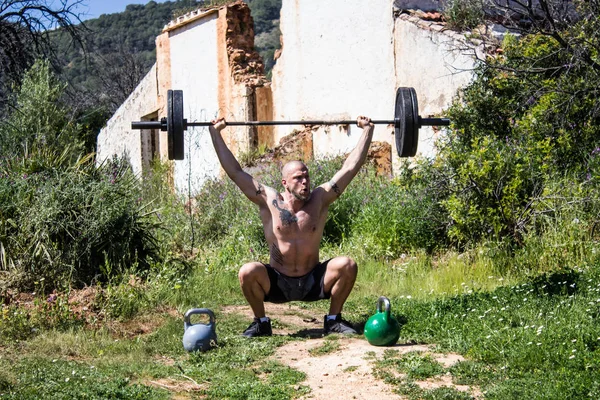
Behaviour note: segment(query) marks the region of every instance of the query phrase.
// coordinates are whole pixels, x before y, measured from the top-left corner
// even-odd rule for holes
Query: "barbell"
[[[423,126],[449,126],[450,120],[446,118],[423,118],[418,115],[418,103],[415,89],[411,87],[398,87],[396,94],[394,120],[372,120],[372,124],[382,124],[393,125],[397,152],[400,157],[411,157],[416,154],[418,141],[418,131]],[[183,90],[168,90],[167,97],[167,117],[163,117],[160,121],[140,121],[132,122],[131,127],[136,130],[143,129],[158,129],[168,132],[168,158],[172,160],[184,160],[184,132],[188,127],[205,126],[211,126],[211,122],[189,122],[183,116]],[[344,125],[355,124],[355,120],[338,120],[334,121],[312,120],[294,121],[227,121],[228,126],[257,126],[280,125]]]

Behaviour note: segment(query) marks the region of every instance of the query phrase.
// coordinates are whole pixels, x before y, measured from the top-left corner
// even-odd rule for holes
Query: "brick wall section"
[[[159,119],[167,115],[167,91],[172,88],[171,77],[171,60],[169,34],[167,31],[156,37],[156,59],[157,66],[156,70],[157,90],[156,97],[157,95],[158,111]],[[164,160],[168,159],[168,141],[167,132],[160,131],[159,136],[160,134],[160,158]]]

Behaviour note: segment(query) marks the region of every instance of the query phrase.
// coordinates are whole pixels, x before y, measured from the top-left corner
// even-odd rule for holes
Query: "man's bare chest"
[[[294,212],[287,208],[285,204],[277,200],[273,200],[270,209],[273,227],[276,234],[283,235],[310,235],[318,231],[322,223],[322,216],[320,210],[308,205],[300,210]]]

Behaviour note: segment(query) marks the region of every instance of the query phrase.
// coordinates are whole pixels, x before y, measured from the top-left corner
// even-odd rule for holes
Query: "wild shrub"
[[[149,211],[141,201],[138,183],[127,164],[114,161],[97,168],[91,160],[77,168],[56,172],[48,171],[27,176],[12,174],[0,187],[0,196],[3,200],[0,237],[4,252],[1,269],[7,277],[5,281],[23,290],[32,288],[35,281],[44,278],[48,289],[72,285],[79,286],[96,281],[104,281],[111,276],[118,275],[133,267],[141,271],[149,269],[151,260],[158,258],[156,243],[153,234],[156,227],[148,217]]]
[[[83,128],[69,118],[67,110],[60,101],[64,88],[51,71],[48,62],[40,60],[35,63],[25,75],[20,88],[16,88],[13,101],[14,105],[10,109],[8,117],[0,123],[0,169],[5,165],[9,165],[11,170],[19,165],[25,174],[39,170],[48,165],[49,161],[54,161],[54,165],[65,165],[73,162],[80,156],[83,149],[82,132]]]
[[[516,244],[522,244],[523,237],[532,227],[536,204],[548,190],[546,187],[567,174],[579,181],[589,174],[591,157],[597,146],[600,115],[596,100],[600,76],[594,69],[581,63],[565,68],[571,61],[568,53],[552,36],[530,35],[520,40],[508,36],[504,43],[505,55],[481,65],[476,72],[476,80],[464,90],[448,112],[454,124],[445,140],[440,143],[439,163],[444,165],[450,191],[442,203],[452,218],[449,237],[462,245],[488,239],[497,240],[507,239]]]
[[[82,129],[69,119],[67,110],[58,101],[63,88],[50,73],[48,63],[39,61],[28,72],[16,97],[14,108],[0,127],[0,249],[0,292],[9,287],[21,290],[32,290],[35,282],[44,279],[47,290],[88,284],[94,281],[102,281],[131,269],[148,270],[152,261],[158,257],[155,235],[156,224],[148,217],[151,211],[142,201],[140,185],[126,161],[115,159],[97,167],[92,155],[84,155],[78,138]]]
[[[444,15],[446,20],[451,28],[460,31],[471,29],[482,23],[485,15],[484,10],[484,2],[480,0],[450,0],[446,2],[444,9]]]
[[[432,251],[438,244],[439,233],[443,233],[443,228],[436,224],[440,219],[438,215],[439,208],[433,197],[427,197],[425,191],[413,188],[403,187],[394,182],[390,182],[387,178],[380,178],[370,182],[370,186],[373,190],[372,194],[365,203],[359,205],[359,211],[353,221],[351,232],[352,241],[361,245],[367,255],[372,257],[397,258],[403,253],[420,250]]]

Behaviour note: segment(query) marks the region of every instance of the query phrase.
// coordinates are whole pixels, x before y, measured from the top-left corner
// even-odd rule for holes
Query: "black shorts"
[[[274,303],[283,303],[291,301],[316,301],[324,299],[329,299],[331,294],[324,291],[324,278],[329,260],[320,263],[309,273],[300,277],[290,277],[282,274],[268,264],[262,264],[266,267],[269,277],[271,286],[270,291],[265,297],[264,301]]]

